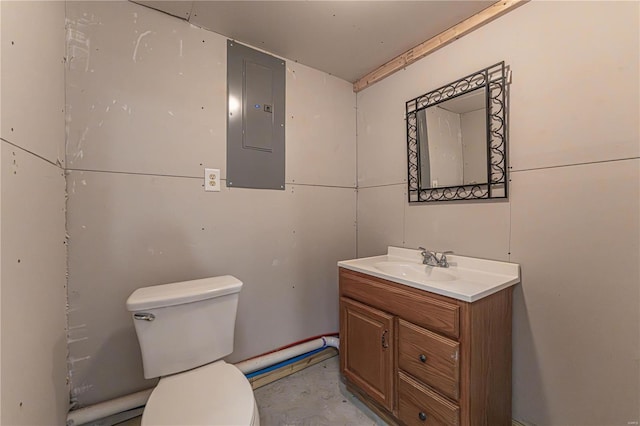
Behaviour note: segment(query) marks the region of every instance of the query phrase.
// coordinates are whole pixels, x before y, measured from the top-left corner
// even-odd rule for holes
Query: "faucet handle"
[[[443,267],[448,268],[449,266],[446,255],[449,254],[453,254],[453,251],[442,251],[444,252],[440,252],[440,258],[438,261],[439,266]]]

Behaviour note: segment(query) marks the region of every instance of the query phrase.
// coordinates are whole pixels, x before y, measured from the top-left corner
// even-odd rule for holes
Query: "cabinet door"
[[[341,297],[340,305],[341,370],[344,376],[372,398],[390,411],[393,411],[393,373],[395,345],[393,333],[393,316],[386,313],[347,298]]]

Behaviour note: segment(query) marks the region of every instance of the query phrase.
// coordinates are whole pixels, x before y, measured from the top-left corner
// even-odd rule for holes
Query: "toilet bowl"
[[[127,309],[131,312],[141,349],[145,378],[162,377],[151,395],[143,412],[142,425],[259,425],[259,414],[250,383],[241,371],[221,359],[232,352],[237,304],[242,282],[231,276],[224,276],[141,288],[133,292],[127,301]]]
[[[189,371],[162,378],[150,397],[143,413],[141,426],[168,425],[248,425],[259,426],[258,412],[251,386],[243,374],[234,366],[223,361],[218,361]]]

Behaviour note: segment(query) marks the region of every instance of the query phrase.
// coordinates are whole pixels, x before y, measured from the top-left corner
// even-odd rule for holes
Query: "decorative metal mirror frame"
[[[408,151],[408,202],[427,202],[508,198],[507,159],[507,122],[506,93],[507,81],[504,61],[467,76],[406,102],[406,124]],[[487,150],[487,183],[420,189],[421,171],[419,163],[420,149],[417,138],[417,115],[419,111],[483,87],[485,91],[487,118],[486,132]]]

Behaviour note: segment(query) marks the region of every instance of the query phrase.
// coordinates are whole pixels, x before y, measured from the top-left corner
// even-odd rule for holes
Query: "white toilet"
[[[233,352],[234,330],[238,299],[242,282],[231,275],[141,288],[133,292],[126,302],[127,308],[133,315],[135,327],[141,349],[145,378],[162,377],[152,393],[143,412],[142,425],[259,425],[259,416],[251,385],[241,371],[220,359]]]

